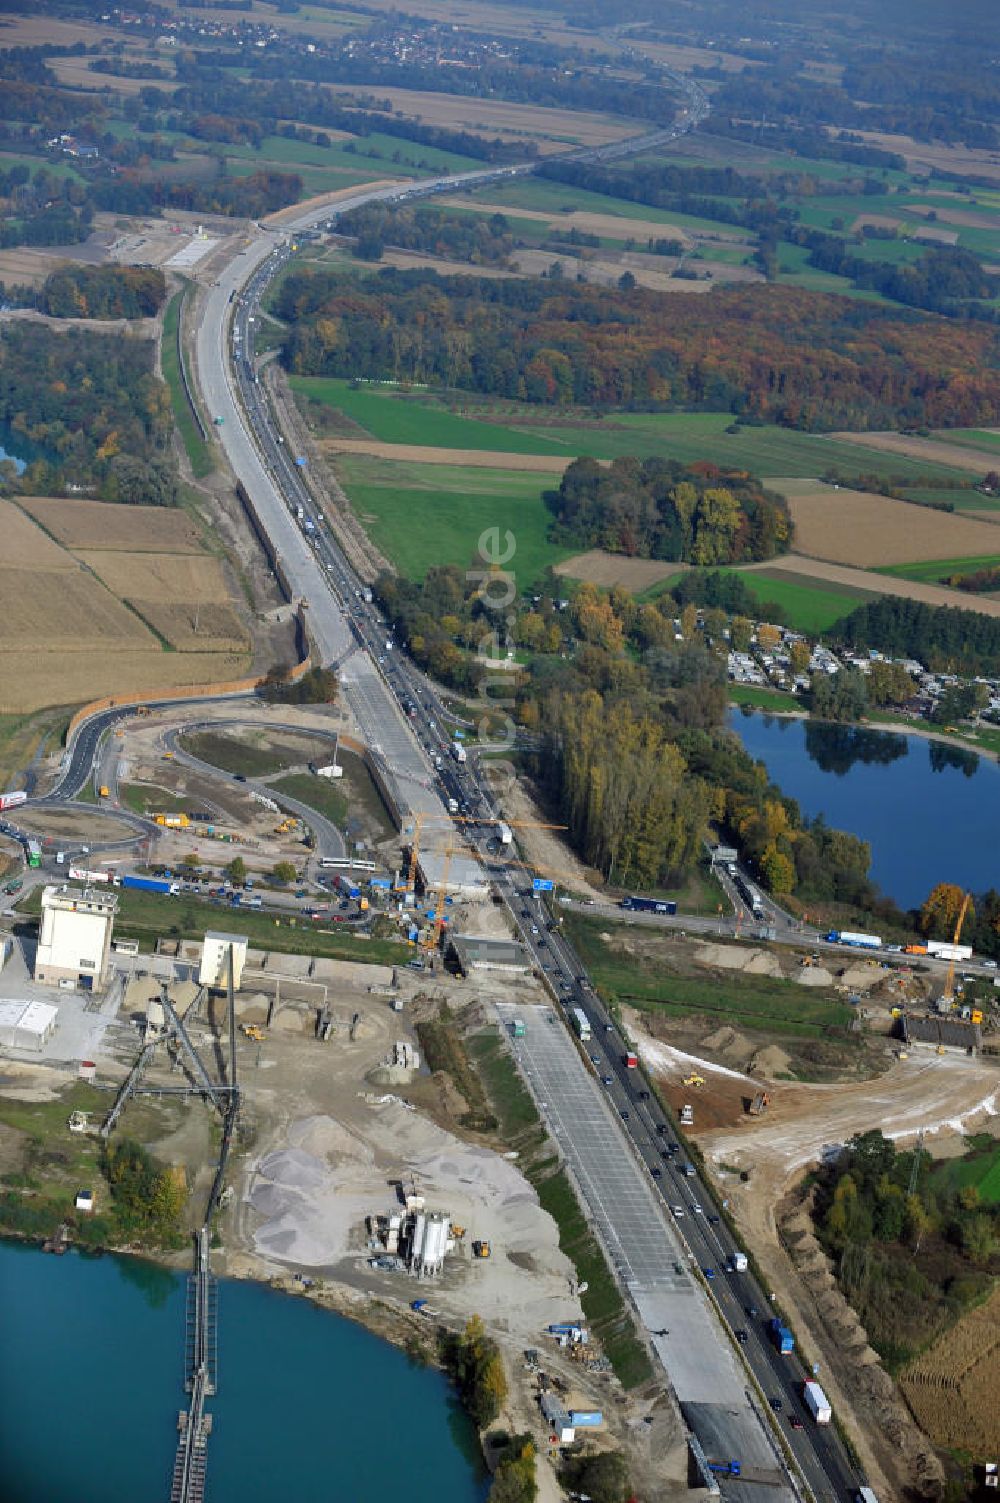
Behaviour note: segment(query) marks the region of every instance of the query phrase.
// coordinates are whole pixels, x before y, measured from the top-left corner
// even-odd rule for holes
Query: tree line
[[[398,205],[371,203],[341,215],[337,223],[337,233],[356,237],[356,255],[362,260],[379,261],[387,245],[467,262],[471,266],[483,265],[504,266],[515,247],[506,217],[499,213],[488,217],[476,215],[456,216],[430,204]]]
[[[547,492],[545,498],[555,518],[553,539],[635,556],[691,562],[700,565],[731,564],[770,558],[787,547],[792,530],[786,502],[765,490],[745,472],[723,471],[708,463],[686,467],[674,461],[655,458],[617,458],[607,468],[586,457],[569,464],[556,491]]]
[[[49,316],[69,318],[130,319],[156,316],[166,300],[166,278],[159,268],[110,265],[94,266],[69,263],[58,268],[49,275],[33,299],[33,305]]]
[[[386,269],[363,278],[332,269],[290,273],[275,295],[275,312],[291,325],[281,353],[286,367],[298,374],[343,376],[447,386],[539,404],[724,411],[807,430],[990,423],[1000,420],[1000,338],[990,326],[959,325],[798,289],[759,287],[715,291],[709,323],[696,299],[665,299],[652,291],[597,288],[540,279],[493,280]]]
[[[830,637],[853,649],[876,648],[891,657],[916,658],[933,671],[954,673],[970,677],[981,675],[988,677],[1000,677],[1000,620],[951,606],[934,606],[896,596],[884,596],[862,604],[831,628]]]

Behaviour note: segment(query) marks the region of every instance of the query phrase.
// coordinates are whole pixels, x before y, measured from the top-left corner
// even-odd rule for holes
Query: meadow
[[[522,403],[483,399],[459,391],[441,395],[428,390],[401,391],[384,387],[352,388],[347,380],[317,377],[292,377],[292,387],[307,398],[329,404],[381,443],[417,444],[456,449],[543,455],[564,454],[568,462],[582,454],[600,459],[657,455],[687,463],[708,460],[724,467],[745,469],[761,477],[813,478],[834,467],[847,477],[881,472],[906,481],[965,481],[962,470],[941,463],[897,453],[884,458],[858,443],[767,425],[739,426],[729,412],[614,413],[605,417],[589,412],[568,412]]]
[[[551,517],[541,498],[548,485],[545,477],[517,472],[453,466],[405,464],[359,456],[340,456],[336,461],[336,470],[357,514],[378,548],[408,577],[421,579],[434,564],[477,566],[477,543],[484,529],[494,527],[511,531],[516,539],[516,555],[510,565],[521,589],[527,588],[548,568],[575,550],[550,544],[547,535]]]

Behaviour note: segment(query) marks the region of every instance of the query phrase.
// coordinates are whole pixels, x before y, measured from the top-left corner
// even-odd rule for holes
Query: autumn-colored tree
[[[965,897],[963,889],[955,884],[940,883],[935,886],[922,906],[920,920],[922,932],[926,935],[950,940],[954,933]],[[971,901],[965,917],[971,922],[975,916]]]
[[[745,652],[749,649],[751,643],[753,631],[752,621],[743,616],[736,615],[732,619],[730,625],[730,642],[734,651]]]
[[[809,642],[804,640],[796,640],[789,645],[789,656],[791,669],[796,676],[807,674],[812,654],[812,648]]]
[[[909,673],[899,663],[873,661],[870,666],[868,677],[868,694],[870,702],[875,706],[896,705],[904,704],[917,691],[917,685]]]
[[[761,872],[768,889],[775,894],[787,894],[794,890],[796,877],[794,864],[790,857],[778,849],[776,845],[772,844],[765,849],[760,861]]]
[[[762,650],[772,653],[780,644],[782,639],[780,628],[770,623],[761,623],[757,629],[757,641]]]

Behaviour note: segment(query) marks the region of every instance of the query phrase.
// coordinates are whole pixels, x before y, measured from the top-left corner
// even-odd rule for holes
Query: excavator
[[[256,1042],[263,1042],[266,1038],[266,1033],[259,1025],[250,1023],[244,1023],[240,1025],[241,1031],[247,1039]]]
[[[705,1078],[698,1073],[693,1073],[684,1078],[683,1085],[691,1087],[701,1087],[705,1085]]]

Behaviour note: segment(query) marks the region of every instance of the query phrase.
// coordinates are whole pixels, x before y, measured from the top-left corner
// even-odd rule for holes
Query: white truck
[[[832,1409],[826,1396],[819,1384],[814,1381],[806,1381],[803,1386],[803,1397],[805,1404],[817,1425],[825,1425],[830,1423],[832,1418]]]
[[[513,844],[513,836],[510,827],[505,823],[500,822],[498,829],[498,838],[501,846],[508,847]]]
[[[460,741],[456,740],[452,744],[451,748],[453,757],[457,763],[462,764],[467,763],[467,753],[464,747]]]
[[[730,1254],[728,1261],[728,1267],[730,1272],[745,1272],[748,1267],[748,1262],[747,1255],[740,1251],[736,1251]]]

